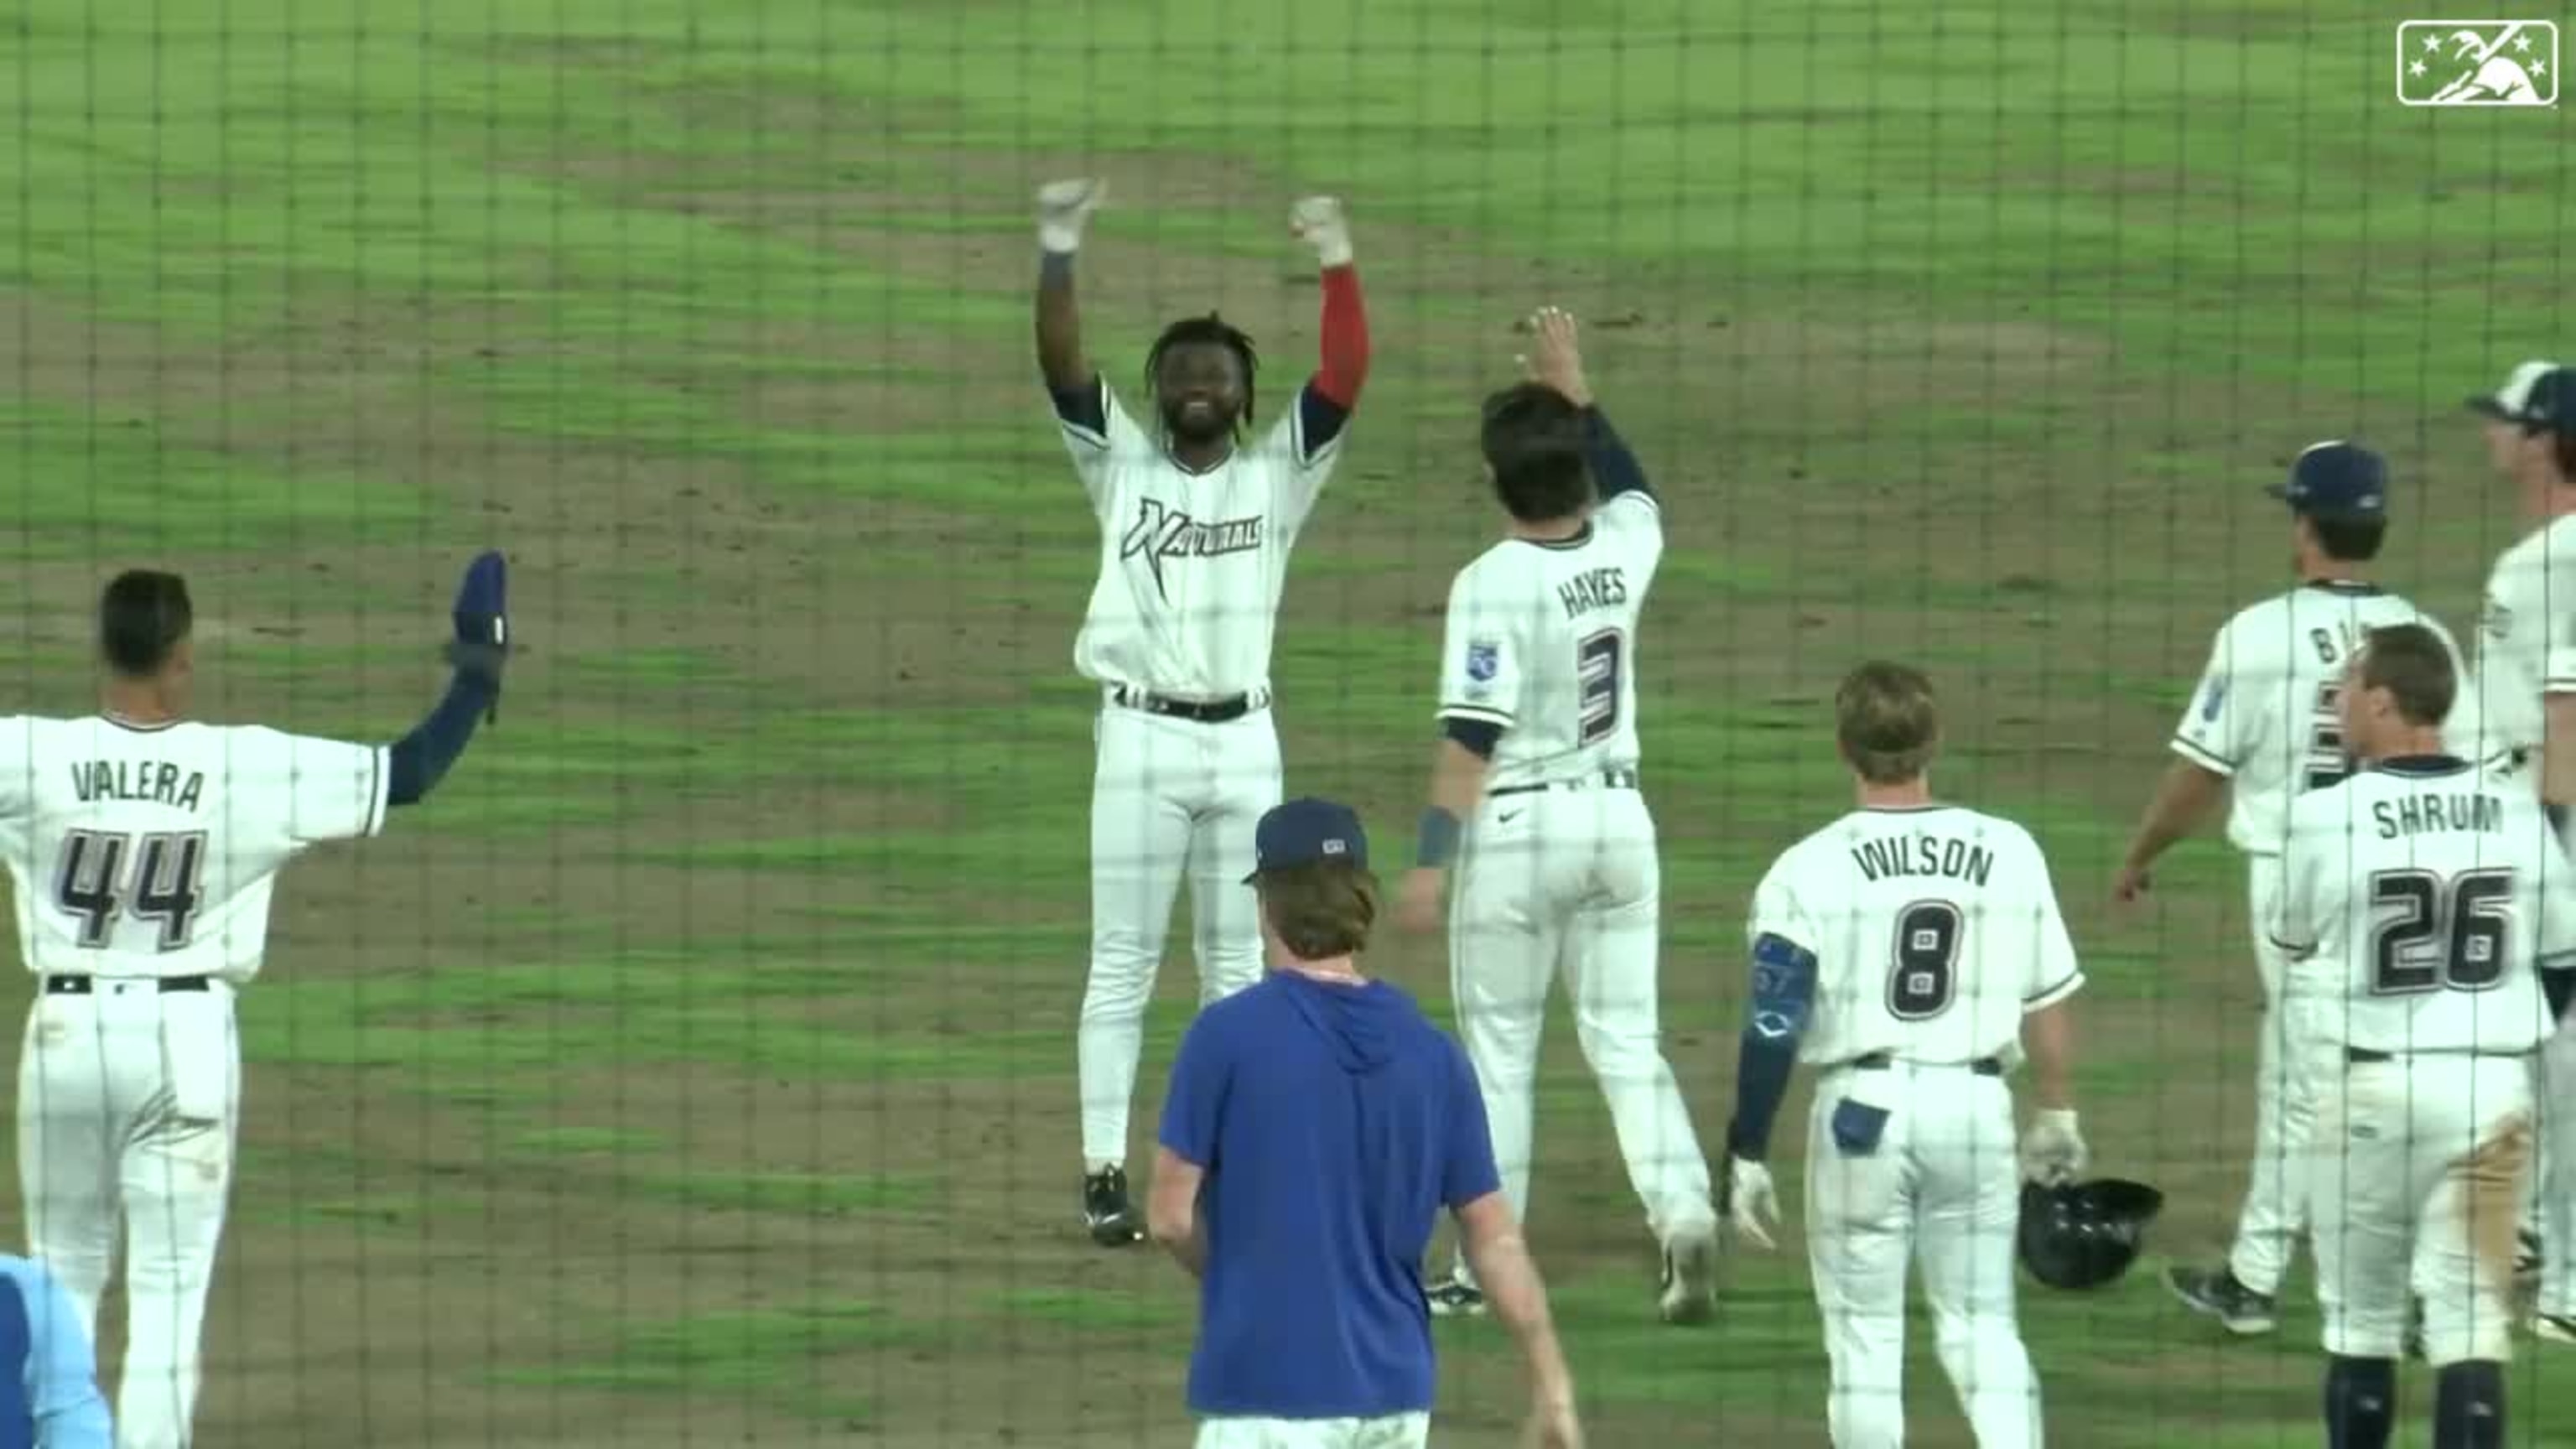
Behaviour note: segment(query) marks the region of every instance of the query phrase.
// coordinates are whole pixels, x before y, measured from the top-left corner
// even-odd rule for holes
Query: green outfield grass
[[[2213,840],[2176,854],[2149,909],[2113,914],[2103,889],[2216,625],[2277,582],[2287,542],[2259,484],[2316,437],[2365,436],[2402,470],[2388,578],[2460,626],[2511,523],[2457,400],[2566,338],[2564,112],[2409,112],[2391,100],[2387,16],[2273,1],[2067,0],[2053,6],[1389,0],[1365,8],[638,0],[115,8],[31,0],[0,73],[16,221],[0,228],[0,593],[0,709],[80,709],[88,596],[118,566],[183,566],[199,589],[208,713],[351,737],[391,737],[429,702],[453,571],[482,546],[510,549],[524,643],[497,730],[380,843],[319,852],[289,872],[267,977],[244,1000],[248,1146],[208,1344],[210,1441],[607,1445],[716,1438],[913,1445],[1181,1443],[1192,1299],[1167,1263],[1091,1249],[1076,1231],[1073,1030],[1086,946],[1090,689],[1069,662],[1098,547],[1028,357],[1029,191],[1065,173],[1111,181],[1082,271],[1087,343],[1122,387],[1169,316],[1219,305],[1260,339],[1270,408],[1311,364],[1315,300],[1284,210],[1310,188],[1350,197],[1378,354],[1344,465],[1299,548],[1276,658],[1290,790],[1350,797],[1392,844],[1418,801],[1446,582],[1494,531],[1471,464],[1473,399],[1511,373],[1515,316],[1550,301],[1586,317],[1596,383],[1662,485],[1674,534],[1643,639],[1643,738],[1666,864],[1664,1019],[1704,1139],[1728,1113],[1745,899],[1769,858],[1843,804],[1826,718],[1833,679],[1865,653],[1924,662],[1950,710],[1944,790],[2027,821],[2047,849],[2091,972],[2082,1092],[2100,1166],[2170,1190],[2148,1269],[2097,1295],[2023,1294],[2055,1443],[2236,1449],[2317,1442],[2315,1318],[2299,1285],[2277,1340],[2233,1343],[2168,1304],[2151,1270],[2221,1245],[2243,1179],[2257,1009],[2235,864]],[[1783,1252],[1731,1259],[1721,1324],[1691,1335],[1652,1322],[1652,1252],[1565,1022],[1545,1057],[1533,1231],[1600,1445],[1823,1444],[1823,1357],[1797,1236],[1794,1131]],[[1520,1390],[1498,1327],[1443,1325],[1442,1444],[1504,1444]],[[2576,1370],[2518,1364],[2515,1443],[2576,1445]],[[1195,989],[1176,955],[1150,1018],[1139,1148]],[[1966,1444],[1924,1329],[1908,1367],[1912,1444]],[[1446,1016],[1442,953],[1389,939],[1372,959]]]

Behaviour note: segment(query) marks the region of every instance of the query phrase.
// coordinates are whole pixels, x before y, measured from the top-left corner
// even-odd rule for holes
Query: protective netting
[[[2267,1012],[2248,864],[2213,809],[2129,906],[2111,898],[2235,611],[2295,583],[2292,525],[2265,487],[2315,441],[2353,439],[2385,460],[2386,543],[2365,571],[2446,624],[2473,662],[2497,557],[2527,531],[2465,397],[2571,345],[2558,30],[2543,18],[2407,22],[2347,6],[2056,0],[2043,4],[28,1],[0,22],[0,827],[35,1012],[20,1073],[16,1239],[89,1294],[103,1289],[99,1378],[130,1445],[1184,1444],[1199,1300],[1143,1231],[1174,1055],[1211,991],[1260,977],[1252,822],[1283,794],[1347,802],[1384,891],[1364,965],[1447,1027],[1473,991],[1493,1102],[1535,1117],[1495,1129],[1594,1445],[1830,1443],[1802,1067],[1769,1137],[1782,1220],[1775,1252],[1723,1234],[1713,1323],[1660,1321],[1657,1234],[1687,1236],[1727,1184],[1752,926],[1809,920],[1812,950],[1868,955],[1857,877],[1786,915],[1757,912],[1756,886],[1853,803],[1835,691],[1870,658],[1919,668],[1940,724],[1933,784],[2029,831],[2083,971],[2072,1086],[2091,1174],[2165,1194],[2138,1266],[2090,1293],[1997,1270],[2001,1249],[1933,1274],[1976,1312],[1945,1320],[1916,1278],[1898,1351],[1835,1409],[1851,1436],[1903,1403],[1908,1444],[1971,1443],[1947,1368],[1999,1411],[2001,1304],[2012,1288],[2052,1443],[2318,1443],[2325,1367],[2312,1263],[2293,1226],[2269,1332],[2185,1310],[2167,1266],[2215,1267],[2294,1053],[2260,1048]],[[1590,384],[1657,501],[1604,502],[1581,568],[1535,546],[1455,608],[1452,582],[1510,527],[1479,451],[1487,394],[1521,378],[1542,306],[1566,309]],[[1894,961],[1823,965],[1822,1018],[1919,1022],[2011,985],[1951,981],[1982,912],[1897,903]],[[1439,1321],[1434,1443],[1514,1443],[1530,1397],[1496,1314]],[[506,558],[511,653],[496,715],[445,694],[458,575],[479,552]],[[1448,928],[1404,929],[1419,818],[1433,791],[1463,790],[1454,980]],[[2017,1144],[1991,1116],[1930,1152],[1997,1187],[1924,1212],[1924,1234],[1993,1245]],[[2576,1350],[2516,1338],[2511,1442],[2576,1444]],[[1040,187],[1096,177],[1068,263],[1078,342],[1037,325]],[[128,569],[184,578],[194,627],[180,653],[165,594],[122,615],[146,667],[99,661],[101,590]],[[178,755],[164,716],[405,745]],[[1169,323],[1213,313],[1249,334],[1256,373],[1187,340],[1149,386],[1148,348]],[[2030,1118],[2032,1073],[1904,1081],[1922,1122],[2007,1090]],[[1474,770],[1585,780],[1513,836]],[[264,970],[238,992],[238,1104],[225,1099],[230,990],[262,953],[249,881],[291,856],[267,919]],[[1893,1223],[1903,1182],[1836,1178],[1842,1210]],[[1115,1158],[1128,1221],[1085,1221],[1087,1169]],[[2408,1358],[2396,1391],[2414,1434],[2437,1400]],[[1499,726],[1495,765],[1434,717]]]

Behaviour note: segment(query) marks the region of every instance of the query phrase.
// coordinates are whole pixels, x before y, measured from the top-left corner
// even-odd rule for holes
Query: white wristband
[[[1326,269],[1350,265],[1354,259],[1353,247],[1348,235],[1344,233],[1323,238],[1316,243],[1320,265]]]

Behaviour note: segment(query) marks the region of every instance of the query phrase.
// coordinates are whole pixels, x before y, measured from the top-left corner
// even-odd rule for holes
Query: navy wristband
[[[1445,868],[1455,857],[1462,833],[1462,827],[1457,817],[1445,808],[1433,806],[1425,809],[1420,820],[1416,857],[1416,866],[1430,868]]]

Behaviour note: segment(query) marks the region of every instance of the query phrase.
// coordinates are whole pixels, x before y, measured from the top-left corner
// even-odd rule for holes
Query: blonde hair
[[[1333,861],[1322,861],[1264,873],[1256,879],[1256,893],[1266,921],[1292,956],[1301,961],[1323,961],[1364,952],[1378,909],[1379,887],[1375,877],[1364,868]]]
[[[1849,672],[1836,693],[1837,740],[1845,760],[1868,784],[1897,785],[1923,775],[1936,752],[1940,736],[1936,697],[1929,679],[1918,669],[1886,661],[1868,661]]]

